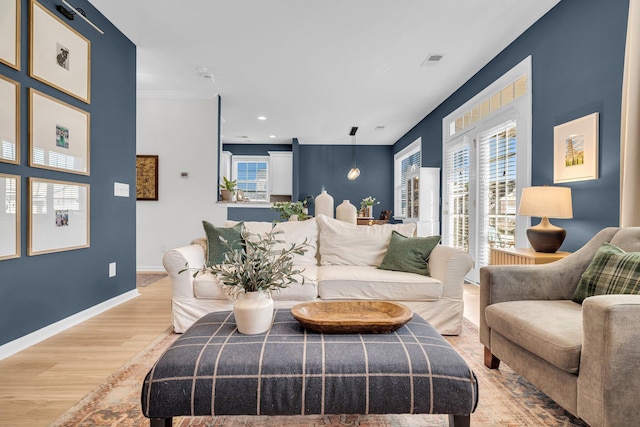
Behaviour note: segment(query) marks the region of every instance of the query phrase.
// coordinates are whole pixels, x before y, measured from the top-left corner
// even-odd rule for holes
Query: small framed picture
[[[21,0],[0,0],[0,62],[20,71],[20,44],[21,22]]]
[[[599,113],[594,113],[583,117],[554,127],[554,183],[560,183],[596,179],[598,178],[598,132]]]
[[[45,83],[86,103],[90,103],[90,41],[61,20],[50,11],[35,0],[31,0],[30,53],[29,71],[30,76]]]
[[[9,163],[20,164],[20,84],[10,79],[0,75],[0,161]]]
[[[158,155],[136,155],[136,162],[137,177],[136,186],[136,200],[147,200],[158,201]]]
[[[29,89],[30,105],[29,112],[30,129],[29,136],[30,147],[29,166],[85,175],[90,175],[90,117],[89,113],[33,89]]]
[[[77,249],[89,247],[90,213],[89,193],[90,189],[88,184],[70,182],[36,178],[29,178],[29,194],[28,215],[29,221],[27,254],[30,256]]]
[[[0,200],[4,208],[0,210],[0,242],[0,260],[16,258],[20,257],[21,239],[20,229],[21,205],[21,176],[4,174],[0,174]]]

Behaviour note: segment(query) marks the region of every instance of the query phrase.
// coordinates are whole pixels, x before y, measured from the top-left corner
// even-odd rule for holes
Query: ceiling
[[[137,45],[137,94],[142,97],[212,98],[221,95],[222,134],[224,143],[291,143],[291,138],[298,138],[301,144],[351,144],[349,133],[352,126],[358,126],[357,145],[388,145],[394,143],[556,4],[559,0],[340,0],[188,0],[184,1],[154,0],[90,0],[111,22]],[[444,55],[440,61],[421,66],[429,55]]]

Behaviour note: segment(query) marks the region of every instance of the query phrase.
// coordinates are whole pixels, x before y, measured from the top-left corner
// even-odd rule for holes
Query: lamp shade
[[[572,204],[571,189],[567,187],[545,186],[535,186],[522,189],[518,214],[524,216],[529,216],[553,218],[572,218]]]

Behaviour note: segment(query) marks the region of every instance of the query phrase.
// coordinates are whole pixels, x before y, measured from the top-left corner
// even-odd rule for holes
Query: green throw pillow
[[[379,268],[381,269],[408,272],[429,276],[429,271],[427,262],[432,251],[436,245],[440,242],[441,236],[419,237],[407,237],[393,230],[387,252]]]
[[[224,263],[225,254],[231,250],[221,239],[222,238],[230,244],[232,249],[242,249],[244,245],[244,241],[242,236],[243,228],[243,223],[241,222],[232,227],[225,228],[223,227],[216,227],[207,221],[203,221],[203,226],[207,237],[208,251],[208,256],[205,264],[208,266]]]
[[[583,274],[571,300],[581,304],[585,298],[596,295],[617,294],[640,294],[640,252],[628,252],[608,243],[604,243],[597,252],[589,266]]]

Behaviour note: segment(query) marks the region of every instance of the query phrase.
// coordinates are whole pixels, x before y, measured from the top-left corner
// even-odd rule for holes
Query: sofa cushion
[[[272,299],[277,300],[306,301],[317,299],[318,294],[317,290],[318,274],[318,266],[297,266],[294,268],[303,270],[304,285],[301,277],[295,277],[300,281],[297,283],[291,283],[288,287],[272,292]],[[225,293],[221,282],[217,279],[215,275],[207,271],[201,272],[193,279],[193,290],[195,298],[200,299],[227,300],[230,299]]]
[[[244,232],[255,235],[264,236],[272,230],[273,226],[272,222],[254,221],[244,221],[240,222],[238,221],[228,220],[224,223],[226,227],[232,227],[242,223],[244,228]]]
[[[318,250],[320,255],[320,265],[379,266],[384,258],[391,236],[392,231],[397,231],[406,236],[414,236],[416,223],[402,224],[389,224],[366,226],[359,226],[330,218],[321,214],[317,219],[319,228]]]
[[[276,245],[274,249],[287,249],[294,244],[298,245],[306,241],[310,246],[307,247],[304,255],[293,255],[293,263],[297,266],[317,265],[318,227],[316,218],[312,218],[304,221],[292,221],[277,223],[273,229],[274,234],[282,232],[282,235],[277,235],[278,239],[284,240],[285,243]]]
[[[244,242],[242,237],[243,227],[243,223],[239,223],[231,227],[216,227],[207,221],[203,221],[203,225],[207,238],[207,257],[205,258],[207,266],[224,263],[225,255],[232,249],[242,249]],[[229,245],[225,244],[221,239],[226,240]]]
[[[485,310],[485,316],[488,326],[494,331],[523,348],[561,369],[570,373],[576,373],[579,369],[582,344],[582,306],[569,300],[530,300],[526,301],[514,301],[497,303],[487,306]]]
[[[585,298],[596,295],[619,294],[640,294],[640,252],[626,252],[614,245],[605,242],[596,253],[592,261],[583,274],[572,298],[573,302],[582,303]]]
[[[426,276],[410,273],[382,270],[369,266],[321,266],[319,273],[318,294],[323,299],[358,299],[431,301],[438,300],[443,294],[442,284],[439,280]]]
[[[427,262],[433,249],[440,241],[441,236],[419,237],[407,237],[393,230],[387,252],[379,268],[386,270],[400,271],[419,274],[429,276],[429,270]]]

